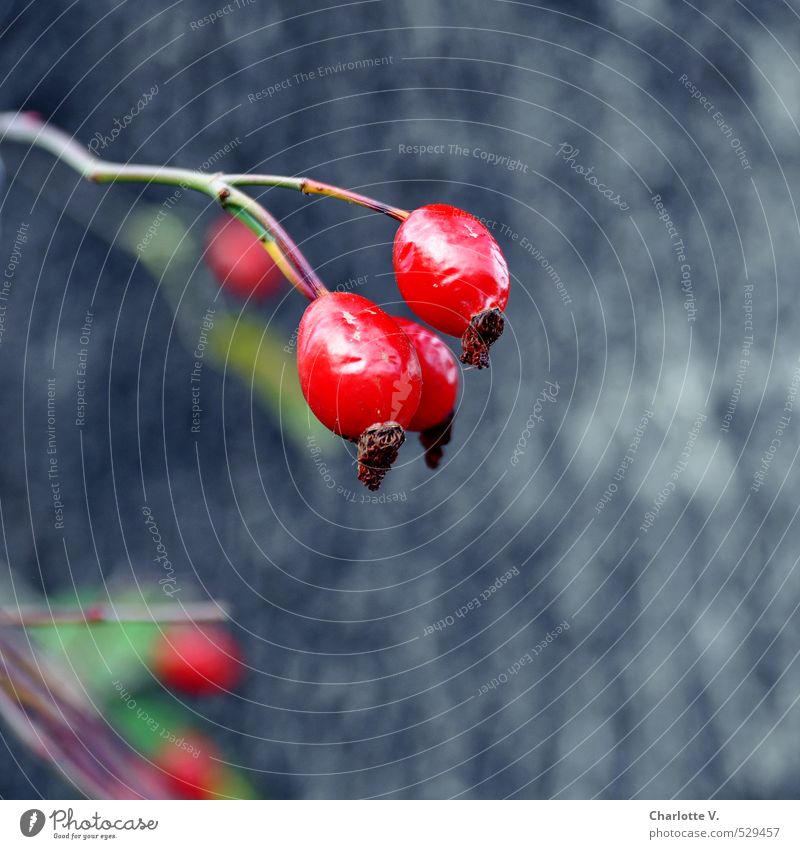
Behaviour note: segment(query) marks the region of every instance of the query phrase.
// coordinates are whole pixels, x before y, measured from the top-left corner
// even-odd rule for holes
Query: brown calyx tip
[[[358,440],[358,478],[366,487],[372,491],[378,490],[384,477],[397,458],[399,449],[405,440],[405,433],[402,427],[394,421],[370,426],[361,435]]]
[[[452,411],[441,423],[426,430],[421,432],[419,438],[421,443],[425,449],[425,461],[427,466],[431,469],[436,469],[443,455],[443,449],[451,440],[454,414]]]
[[[489,347],[502,335],[504,328],[504,319],[502,311],[495,307],[476,314],[472,317],[467,328],[462,337],[462,344],[463,352],[460,358],[462,363],[481,369],[489,367]]]

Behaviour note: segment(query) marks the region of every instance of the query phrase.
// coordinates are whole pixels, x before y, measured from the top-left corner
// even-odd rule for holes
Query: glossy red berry
[[[224,629],[208,626],[202,628],[192,624],[173,626],[166,631],[157,644],[154,652],[153,667],[155,673],[167,686],[191,695],[203,695],[231,689],[241,679],[242,667],[239,646],[232,636]]]
[[[224,216],[215,222],[208,233],[206,259],[215,276],[225,289],[238,297],[245,298],[252,296],[257,299],[269,297],[281,288],[283,276],[257,237],[243,222],[229,216]]]
[[[420,432],[420,439],[426,450],[425,455],[427,465],[431,468],[437,467],[443,453],[443,447],[450,442],[453,417],[457,401],[460,379],[460,370],[455,357],[450,349],[439,336],[416,322],[402,317],[396,317],[395,321],[414,345],[421,368],[422,378],[422,393],[419,405],[408,427],[410,431]]]
[[[393,262],[398,285],[404,298],[417,315],[442,332],[462,338],[462,362],[481,368],[489,366],[488,348],[501,335],[504,325],[503,313],[509,297],[509,277],[507,263],[496,241],[485,226],[463,210],[445,204],[434,204],[415,209],[398,229],[394,241]]]
[[[298,332],[298,369],[302,391],[313,412],[324,425],[334,432],[358,443],[359,478],[368,488],[376,490],[393,462],[404,439],[404,433],[418,407],[422,390],[421,370],[414,348],[393,318],[372,302],[354,293],[327,293],[313,300],[304,313]]]
[[[177,745],[171,742],[163,745],[155,758],[156,765],[164,772],[168,786],[175,798],[191,800],[203,800],[217,798],[224,782],[224,767],[216,758],[216,750],[212,743],[202,735],[195,734],[183,738],[183,745]]]

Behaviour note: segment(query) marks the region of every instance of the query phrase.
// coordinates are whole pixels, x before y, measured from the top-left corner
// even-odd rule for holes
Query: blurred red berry
[[[393,462],[404,439],[404,433],[418,407],[422,390],[421,369],[412,344],[391,317],[371,301],[352,293],[328,293],[314,300],[305,311],[298,332],[298,369],[302,391],[311,409],[324,425],[334,432],[358,443],[359,478],[369,489],[376,490]]]
[[[223,765],[216,759],[216,750],[212,743],[202,735],[195,734],[184,738],[181,746],[171,742],[163,745],[156,756],[155,763],[164,772],[168,786],[176,798],[190,800],[204,800],[217,798],[222,788],[224,772]]]
[[[227,216],[218,219],[208,232],[206,260],[214,275],[227,291],[243,299],[252,296],[257,299],[263,299],[272,295],[280,289],[283,278],[280,271],[255,234],[240,220]]]
[[[233,637],[224,629],[207,626],[202,628],[192,624],[173,626],[166,631],[159,641],[154,652],[153,668],[155,673],[167,686],[191,695],[203,695],[231,689],[240,680],[242,671],[240,649]]]
[[[453,417],[456,405],[460,380],[460,370],[455,357],[449,347],[432,331],[409,319],[396,316],[395,321],[414,345],[421,368],[422,378],[422,392],[419,405],[408,427],[412,431],[420,432],[420,439],[426,450],[425,457],[429,467],[436,468],[441,458],[444,446],[450,442]]]
[[[497,243],[486,227],[465,211],[442,203],[417,208],[399,227],[394,240],[393,261],[398,285],[404,298],[417,315],[442,332],[462,338],[462,362],[481,368],[489,366],[488,348],[502,333],[504,325],[503,311],[507,305],[509,293],[509,277],[507,263]]]

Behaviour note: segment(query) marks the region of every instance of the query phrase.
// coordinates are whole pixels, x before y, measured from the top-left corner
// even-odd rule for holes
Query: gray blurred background
[[[433,200],[451,203],[491,222],[514,277],[506,333],[493,350],[490,372],[467,372],[452,445],[438,474],[428,472],[412,439],[383,487],[392,503],[362,503],[348,445],[318,435],[335,488],[329,488],[310,453],[238,374],[204,370],[202,432],[191,434],[190,348],[176,333],[176,319],[199,330],[209,279],[191,262],[184,303],[171,302],[148,267],[114,238],[129,209],[157,209],[171,189],[88,185],[43,152],[5,143],[0,253],[4,270],[14,257],[0,350],[2,553],[15,579],[50,595],[135,578],[150,589],[160,577],[140,508],[151,507],[182,584],[227,601],[250,668],[236,696],[190,704],[265,797],[749,797],[795,797],[798,784],[798,539],[800,421],[797,320],[800,8],[796,2],[651,0],[546,3],[402,0],[348,3],[241,2],[210,23],[208,2],[6,2],[0,14],[0,107],[37,110],[85,144],[108,133],[154,85],[159,91],[98,155],[109,159],[197,166],[228,145],[213,169],[313,175],[410,209]],[[275,189],[261,194],[331,287],[365,275],[358,292],[402,312],[390,267],[394,222],[349,205]],[[76,793],[2,727],[0,796],[66,798]],[[64,530],[55,528],[47,466],[47,378],[55,378],[59,472],[65,503]],[[292,294],[244,311],[286,340],[302,315],[302,300]],[[86,425],[74,424],[79,342],[87,308],[95,315],[88,356]],[[216,213],[206,199],[185,193],[170,212],[199,240]],[[559,385],[554,400],[536,404],[548,380]],[[485,600],[464,616],[455,613],[477,596]],[[413,145],[440,146],[422,156],[406,152]]]

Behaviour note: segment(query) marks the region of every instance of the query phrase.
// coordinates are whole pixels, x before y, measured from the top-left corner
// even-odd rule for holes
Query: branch
[[[255,233],[289,282],[308,298],[312,299],[326,293],[327,289],[300,250],[277,221],[262,205],[227,181],[224,174],[207,174],[201,171],[181,168],[104,162],[86,150],[64,131],[45,123],[33,113],[7,113],[0,113],[0,140],[27,142],[46,150],[71,167],[87,180],[97,183],[122,182],[144,182],[196,190],[213,198],[227,211],[244,222]]]
[[[33,605],[14,607],[0,607],[0,626],[36,627],[69,624],[124,623],[153,623],[164,624],[223,621],[229,617],[225,605],[215,602],[197,602],[178,607],[174,604],[155,604],[142,607],[128,604],[115,605],[107,604],[93,604],[85,607],[71,608],[48,607]]]

